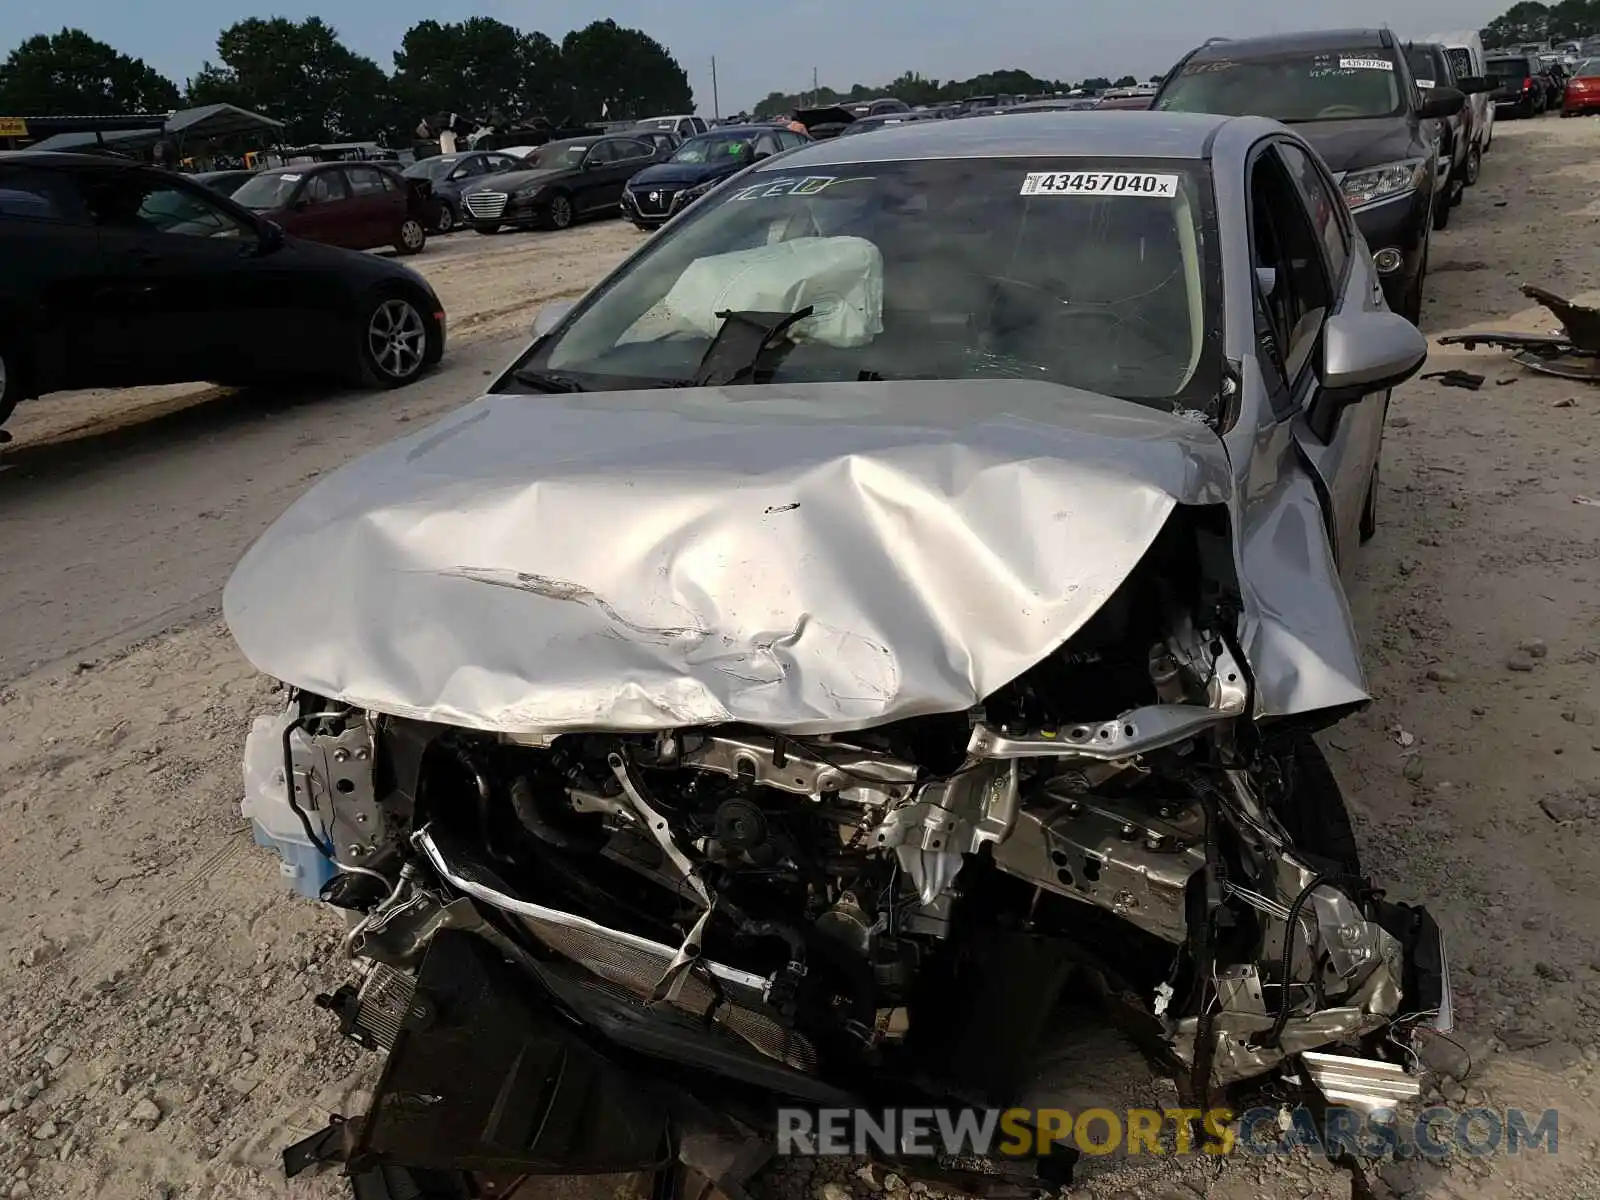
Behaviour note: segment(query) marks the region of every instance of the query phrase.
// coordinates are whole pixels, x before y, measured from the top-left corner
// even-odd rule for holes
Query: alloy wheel
[[[572,222],[573,213],[571,201],[565,195],[558,195],[550,201],[550,216],[552,225],[558,229],[564,229],[570,226]]]
[[[453,211],[448,205],[444,205],[441,209],[437,223],[438,233],[445,234],[452,232],[456,224]]]
[[[409,218],[403,224],[400,231],[401,243],[408,252],[415,252],[421,249],[425,243],[426,234],[421,223],[413,218]]]
[[[369,355],[379,371],[392,380],[404,380],[414,375],[421,369],[427,350],[427,331],[421,315],[412,303],[404,299],[392,298],[383,301],[374,309],[367,329],[367,344]]]

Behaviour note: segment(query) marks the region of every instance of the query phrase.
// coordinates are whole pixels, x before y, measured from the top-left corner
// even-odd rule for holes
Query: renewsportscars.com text
[[[839,1108],[778,1110],[776,1151],[781,1155],[837,1155],[1035,1157],[1067,1146],[1089,1155],[1283,1154],[1302,1147],[1380,1159],[1405,1146],[1424,1157],[1441,1158],[1456,1154],[1478,1157],[1538,1150],[1555,1154],[1559,1147],[1559,1114],[1554,1108],[1531,1114],[1518,1109],[1426,1107],[1411,1118],[1386,1109],[1370,1114],[1349,1107],[1331,1106],[1319,1117],[1308,1109],[1257,1108],[1244,1111],[1188,1108],[1109,1110],[909,1108],[874,1110]]]

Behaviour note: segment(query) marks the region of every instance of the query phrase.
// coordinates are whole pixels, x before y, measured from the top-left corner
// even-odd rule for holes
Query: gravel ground
[[[1372,872],[1399,898],[1427,902],[1446,929],[1459,1007],[1459,1046],[1439,1041],[1427,1051],[1439,1093],[1453,1103],[1561,1109],[1560,1154],[1383,1165],[1380,1192],[1423,1197],[1594,1197],[1600,1172],[1600,922],[1600,591],[1600,517],[1594,447],[1600,392],[1527,374],[1496,353],[1437,349],[1428,370],[1459,367],[1489,376],[1477,394],[1416,381],[1391,406],[1381,535],[1362,559],[1355,597],[1376,703],[1324,739],[1349,795]],[[371,1064],[339,1041],[309,998],[343,980],[334,952],[339,925],[316,907],[287,897],[273,857],[254,847],[238,814],[240,745],[250,716],[273,698],[219,626],[208,621],[78,668],[28,676],[0,693],[0,1197],[333,1197],[345,1194],[337,1179],[282,1182],[277,1151],[333,1111],[352,1111]],[[1515,292],[1524,280],[1579,294],[1600,278],[1600,125],[1551,120],[1501,125],[1480,184],[1435,243],[1426,324],[1431,335],[1473,328],[1548,326]],[[439,255],[436,279],[483,315],[482,328],[520,324],[533,298],[581,288],[604,257],[576,239],[603,241],[613,260],[634,236],[612,223],[573,234],[570,258],[540,257],[558,237],[495,240]],[[1348,1177],[1301,1155],[1271,1159],[1116,1161],[1084,1175],[1078,1194],[1150,1200],[1348,1197]],[[786,1164],[761,1179],[758,1191],[774,1200],[848,1200],[921,1187],[853,1163]],[[1141,1073],[1108,1064],[1107,1091],[1132,1103],[1166,1099]],[[538,1191],[610,1195],[610,1183],[580,1188],[551,1182]]]

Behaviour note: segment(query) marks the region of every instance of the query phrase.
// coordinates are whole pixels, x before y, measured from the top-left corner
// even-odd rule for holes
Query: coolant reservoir
[[[244,793],[241,811],[251,823],[256,844],[276,850],[280,858],[280,871],[297,893],[315,899],[337,868],[309,838],[289,801],[284,772],[283,737],[299,715],[292,705],[280,713],[257,716],[246,739],[243,760]],[[304,735],[297,732],[291,738],[305,749]],[[308,812],[315,828],[320,824],[316,813]]]

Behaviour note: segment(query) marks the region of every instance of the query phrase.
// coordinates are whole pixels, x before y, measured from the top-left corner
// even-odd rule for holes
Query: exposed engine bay
[[[307,888],[351,915],[347,946],[364,975],[340,996],[324,998],[356,1038],[386,1051],[438,1002],[417,997],[417,973],[443,931],[476,937],[571,1014],[675,1069],[797,1096],[946,1097],[1001,1106],[1038,1087],[1034,1064],[1061,1026],[1062,1005],[1095,1010],[1168,1068],[1194,1103],[1315,1049],[1341,1048],[1310,1071],[1397,1070],[1382,1060],[1415,1024],[1449,1028],[1448,990],[1436,927],[1423,910],[1386,901],[1361,874],[1338,786],[1305,728],[1262,729],[1252,718],[1251,680],[1235,642],[1235,599],[1202,568],[1208,538],[1190,521],[1173,521],[1111,600],[1057,652],[968,712],[916,717],[853,733],[796,737],[744,725],[536,736],[481,733],[370,712],[299,691],[282,714],[258,720],[246,759],[258,814],[274,803],[293,811],[291,835],[325,855]],[[664,1014],[683,1037],[643,1029],[641,1014]]]

